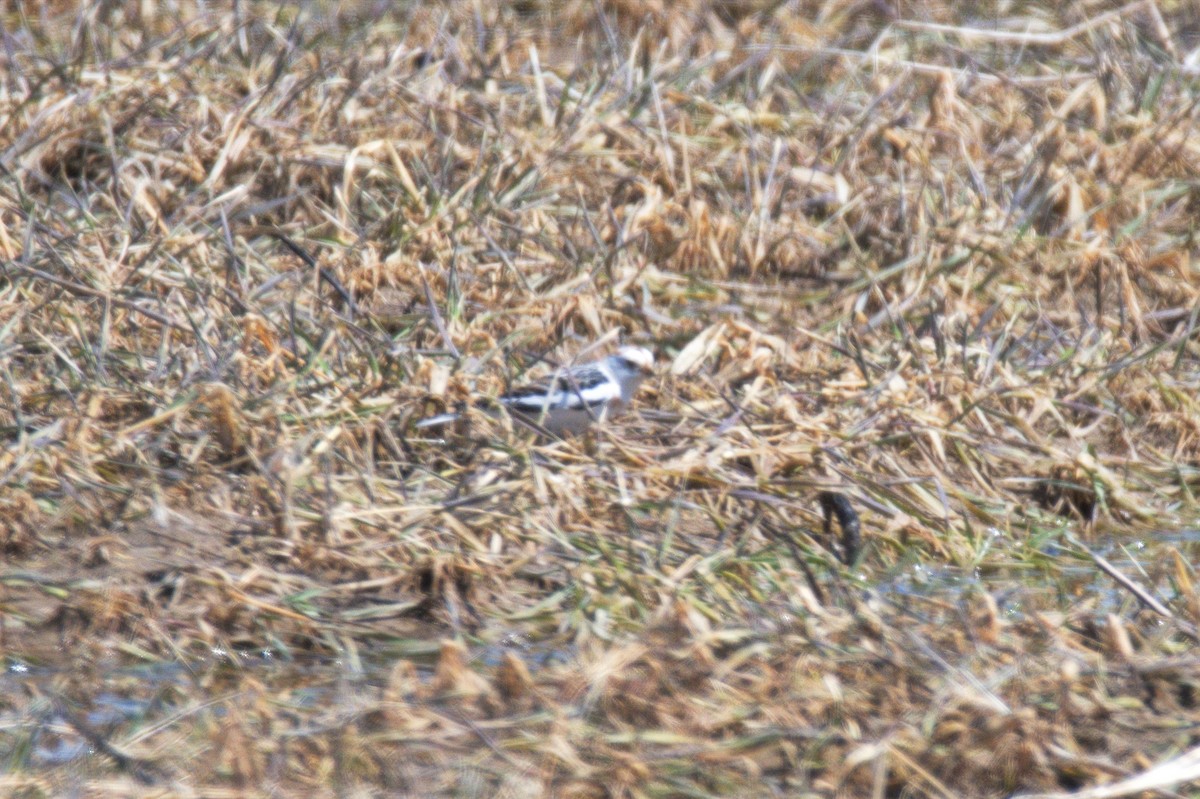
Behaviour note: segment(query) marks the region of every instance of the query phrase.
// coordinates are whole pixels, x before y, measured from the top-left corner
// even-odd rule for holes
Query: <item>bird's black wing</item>
[[[619,387],[615,387],[612,380],[599,369],[582,369],[575,373],[556,377],[549,383],[518,388],[506,394],[501,400],[508,407],[528,413],[536,413],[546,409],[597,408],[619,396]]]

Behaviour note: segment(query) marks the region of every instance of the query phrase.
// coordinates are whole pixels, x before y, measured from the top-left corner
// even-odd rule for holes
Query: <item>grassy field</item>
[[[1200,7],[1194,4],[579,0],[496,3],[16,2],[0,14],[0,795],[16,797],[992,797],[1082,791],[1078,796],[1191,795],[1200,773],[1200,513],[1200,241]],[[611,351],[622,342],[653,348],[658,366],[629,413],[581,437],[541,437],[508,417],[473,412],[441,437],[416,421]],[[861,522],[861,553],[847,552],[819,497],[844,496]]]

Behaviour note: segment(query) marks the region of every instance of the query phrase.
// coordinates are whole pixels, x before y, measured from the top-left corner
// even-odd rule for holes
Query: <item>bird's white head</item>
[[[627,345],[620,348],[612,358],[615,365],[620,369],[630,374],[642,377],[650,375],[653,371],[654,359],[653,353],[648,349],[644,347]]]

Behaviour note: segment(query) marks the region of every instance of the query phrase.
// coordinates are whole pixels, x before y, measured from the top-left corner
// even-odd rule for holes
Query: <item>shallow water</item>
[[[1031,568],[1031,563],[1014,563],[1012,567],[996,566],[966,570],[949,565],[932,566],[920,562],[906,563],[871,587],[884,599],[912,611],[915,599],[959,603],[980,592],[991,593],[998,603],[1001,613],[1010,621],[1022,620],[1028,611],[1061,608],[1064,602],[1064,593],[1075,598],[1090,595],[1097,599],[1092,611],[1097,618],[1127,612],[1139,601],[1099,567],[1088,555],[1072,544],[1055,540],[1042,546],[1038,552],[1050,560],[1043,568]],[[1166,604],[1176,597],[1170,570],[1162,567],[1169,561],[1167,549],[1177,549],[1190,564],[1200,560],[1200,530],[1189,529],[1129,539],[1110,538],[1086,544],[1091,552],[1100,556]]]
[[[422,685],[432,680],[442,641],[453,633],[440,628],[429,630],[429,638],[374,639],[359,651],[330,655],[284,652],[270,647],[236,652],[217,647],[191,661],[129,662],[126,655],[115,655],[109,662],[60,667],[61,651],[5,659],[0,679],[0,761],[12,768],[76,768],[98,755],[106,766],[111,762],[94,744],[97,738],[119,747],[121,739],[181,713],[208,712],[221,718],[225,702],[236,701],[247,671],[278,706],[303,710],[363,707],[379,703],[396,663],[410,663],[415,677]],[[1099,623],[1109,614],[1132,615],[1139,602],[1072,544],[1055,540],[1041,546],[1042,563],[1013,561],[1012,566],[967,569],[910,561],[865,587],[868,593],[910,618],[934,621],[985,592],[994,597],[1003,621],[1020,622],[1034,612],[1079,605],[1081,598],[1093,598],[1085,613]],[[1200,529],[1161,535],[1088,542],[1088,547],[1167,604],[1174,598],[1170,548],[1194,563],[1200,553]],[[467,642],[470,662],[493,670],[510,651],[534,668],[570,663],[576,653],[569,634],[552,634],[539,641],[524,628],[487,625]],[[763,608],[763,618],[778,623],[800,611]],[[232,693],[221,695],[226,683]]]

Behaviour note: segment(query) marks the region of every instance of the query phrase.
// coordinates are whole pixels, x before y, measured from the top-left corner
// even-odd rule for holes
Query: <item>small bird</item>
[[[582,432],[595,422],[616,416],[628,406],[642,381],[652,373],[654,357],[650,350],[636,346],[623,346],[614,354],[595,362],[579,365],[557,372],[546,382],[519,388],[498,398],[499,403],[515,416],[537,424],[554,434]],[[425,419],[415,424],[418,429],[445,425],[461,418],[461,413],[447,413]]]

